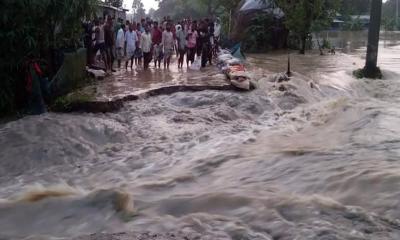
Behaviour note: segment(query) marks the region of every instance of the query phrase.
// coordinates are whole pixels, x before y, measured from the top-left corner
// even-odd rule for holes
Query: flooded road
[[[0,238],[9,239],[23,238],[34,239],[68,239],[91,233],[146,232],[162,233],[169,232],[184,234],[189,239],[254,239],[281,240],[400,239],[400,85],[400,42],[393,41],[389,44],[382,40],[378,61],[384,74],[384,80],[357,80],[352,77],[352,70],[363,66],[364,47],[358,46],[350,52],[323,56],[311,53],[303,57],[292,53],[292,70],[296,71],[291,81],[278,83],[272,73],[285,71],[287,56],[285,52],[248,56],[249,67],[260,76],[259,88],[251,92],[206,91],[191,93],[183,92],[131,102],[117,113],[99,114],[49,114],[27,117],[0,126]]]

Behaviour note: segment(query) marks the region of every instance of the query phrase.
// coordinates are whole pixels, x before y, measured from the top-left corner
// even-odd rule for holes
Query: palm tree
[[[367,53],[366,60],[366,64],[364,68],[364,76],[368,78],[378,78],[381,74],[379,69],[377,66],[377,62],[379,42],[379,37],[381,21],[382,4],[382,0],[372,0],[371,5],[371,12],[368,39]]]

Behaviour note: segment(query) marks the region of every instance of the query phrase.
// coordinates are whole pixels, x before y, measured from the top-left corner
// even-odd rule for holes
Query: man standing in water
[[[162,33],[158,25],[158,22],[154,22],[153,24],[154,26],[151,33],[152,37],[153,51],[153,55],[155,67],[156,68],[158,62],[158,67],[160,68],[161,61],[162,59],[162,48],[161,44],[162,38]]]
[[[184,31],[183,32],[182,27],[181,25],[177,25],[176,40],[177,38],[178,52],[179,56],[178,61],[178,68],[182,68],[183,67],[184,57],[186,50],[186,35]]]
[[[187,34],[187,58],[186,63],[187,61],[187,68],[189,65],[189,61],[192,65],[193,63],[195,58],[196,52],[196,48],[197,44],[198,34],[195,28],[192,27],[194,26],[189,26],[189,30]]]
[[[140,43],[142,32],[140,30],[142,27],[140,23],[137,23],[136,26],[136,33],[138,41],[137,46],[136,44],[137,48],[136,46],[134,61],[135,59],[135,65],[137,66],[142,64],[142,59],[143,55],[142,50],[140,47]]]
[[[151,47],[152,41],[151,36],[148,25],[145,25],[145,32],[141,34],[140,47],[142,49],[143,55],[144,70],[148,69],[150,61],[151,61]]]
[[[210,47],[211,43],[210,42],[210,35],[208,29],[208,24],[204,21],[202,21],[199,28],[199,38],[201,49],[201,67],[206,67],[206,65],[209,59]]]
[[[138,40],[136,33],[132,24],[129,27],[129,32],[128,30],[125,34],[125,50],[127,58],[127,59],[125,66],[127,70],[128,66],[129,60],[131,60],[131,69],[133,68],[134,56]]]
[[[165,30],[162,35],[162,44],[164,51],[164,68],[169,68],[171,57],[173,53],[174,49],[174,39],[173,34],[171,31],[171,24],[168,23]]]
[[[116,56],[118,63],[118,68],[121,68],[121,61],[124,56],[124,52],[125,36],[125,25],[123,24],[121,24],[120,28],[117,33],[116,46]]]
[[[104,27],[105,44],[107,57],[107,62],[108,70],[111,72],[115,72],[114,68],[113,70],[114,55],[113,51],[115,43],[114,33],[113,28],[113,22],[111,16],[107,16],[107,21]]]
[[[98,20],[95,21],[95,39],[94,54],[98,54],[97,53],[100,49],[100,53],[105,65],[106,72],[108,72],[107,56],[105,42],[105,38],[103,21],[101,18],[100,21]]]

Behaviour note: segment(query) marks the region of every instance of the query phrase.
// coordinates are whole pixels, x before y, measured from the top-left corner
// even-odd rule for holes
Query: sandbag
[[[224,62],[233,58],[233,57],[230,53],[228,54],[222,54],[218,56],[218,61],[220,62]]]
[[[232,66],[233,65],[240,65],[242,63],[241,60],[240,60],[236,58],[231,58],[233,59],[230,59],[224,62],[227,64]]]
[[[86,70],[90,75],[96,79],[101,79],[105,77],[106,76],[106,72],[104,70],[92,69],[87,67]]]
[[[230,79],[232,85],[233,85],[238,88],[246,90],[250,90],[251,86],[251,83],[249,75],[244,71],[235,71],[237,72],[232,72],[228,75]]]

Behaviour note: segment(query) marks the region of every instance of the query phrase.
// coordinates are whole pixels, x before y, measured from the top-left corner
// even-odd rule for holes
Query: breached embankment
[[[0,126],[0,190],[0,197],[10,200],[1,209],[8,217],[0,220],[0,234],[9,234],[2,238],[51,239],[188,239],[336,240],[363,239],[395,240],[400,238],[399,218],[399,143],[400,129],[396,123],[400,119],[398,74],[388,75],[390,79],[370,81],[354,80],[351,75],[352,62],[345,56],[300,56],[298,71],[290,80],[273,75],[260,78],[259,87],[251,92],[220,91],[210,90],[191,92],[179,92],[126,102],[120,110],[112,113],[48,114],[28,117]],[[19,203],[14,195],[32,183],[51,186],[58,181],[84,189],[73,195],[50,192],[34,194],[32,199],[39,201]],[[116,190],[129,195],[134,206],[134,217],[125,218],[117,211],[113,199],[117,198]],[[270,55],[248,60],[273,67],[278,61],[268,60]],[[105,194],[96,194],[101,189],[108,189]],[[319,61],[321,66],[315,70]]]
[[[120,98],[116,98],[104,101],[93,100],[86,101],[72,102],[66,105],[58,106],[50,109],[54,112],[77,112],[100,113],[115,112],[123,108],[125,102],[131,101],[135,101],[139,99],[145,99],[151,97],[163,95],[168,95],[179,92],[194,92],[210,90],[223,91],[240,91],[240,90],[231,85],[227,84],[225,85],[179,85],[165,86],[157,88],[143,90],[136,94],[135,93],[126,95]]]

